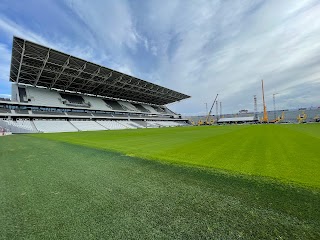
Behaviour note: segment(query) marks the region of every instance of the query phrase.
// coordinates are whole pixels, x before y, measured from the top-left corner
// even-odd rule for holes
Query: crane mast
[[[262,122],[268,123],[266,122],[268,122],[268,115],[265,101],[264,94],[264,84],[262,79],[262,89],[263,105],[263,117]]]
[[[213,103],[208,114],[206,119],[206,123],[209,124],[209,121],[210,115],[215,104],[218,96],[218,94],[217,94]]]

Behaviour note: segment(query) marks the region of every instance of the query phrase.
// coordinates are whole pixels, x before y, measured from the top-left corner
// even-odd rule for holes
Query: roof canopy
[[[57,89],[116,98],[130,100],[140,102],[163,105],[191,97],[189,96],[157,85],[114,70],[92,63],[26,40],[14,36],[13,41],[10,77],[10,81],[20,83]]]

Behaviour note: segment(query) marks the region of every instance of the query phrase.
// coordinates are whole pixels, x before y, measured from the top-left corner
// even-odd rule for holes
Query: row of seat
[[[139,115],[138,114],[130,115],[127,113],[101,113],[97,113],[91,112],[93,113],[87,112],[68,112],[50,111],[33,110],[30,112],[31,114],[40,115],[60,115],[79,116],[91,116],[96,117],[94,116],[101,117],[123,117],[140,118],[145,118],[145,116]],[[29,110],[23,109],[16,109],[12,111],[9,109],[0,108],[0,113],[10,113],[21,114],[25,115],[27,114],[29,115]],[[167,116],[156,115],[152,117],[170,118],[171,117]]]
[[[36,128],[33,126],[32,121],[28,120],[19,120],[15,121],[11,120],[0,120],[0,126],[14,133],[33,133],[38,132]]]
[[[154,128],[161,127],[171,127],[184,126],[188,125],[187,123],[183,122],[166,121],[147,121],[148,127]]]
[[[129,129],[146,128],[146,127],[151,128],[164,127],[181,126],[184,124],[180,123],[171,121],[133,121],[127,120],[121,121],[103,120],[95,121],[91,120],[85,121],[80,121],[72,120],[74,121],[58,120],[19,120],[15,121],[11,120],[0,120],[0,126],[9,129],[14,133],[30,133],[43,132],[47,133],[52,132],[65,132],[88,131],[111,130]]]
[[[106,111],[110,111],[114,110],[123,111],[142,112],[156,114],[162,113],[165,114],[171,114],[175,115],[176,114],[164,107],[151,106],[146,104],[136,104],[124,101],[107,99],[92,96],[82,95],[73,95],[62,93],[52,90],[47,89],[24,86],[25,87],[18,86],[19,90],[24,89],[25,94],[23,102],[25,102],[47,106],[60,107],[62,108],[66,106],[66,101],[73,103],[82,104],[84,108],[89,108],[95,110]]]

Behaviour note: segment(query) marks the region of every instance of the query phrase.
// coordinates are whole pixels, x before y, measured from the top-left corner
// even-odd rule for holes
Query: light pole
[[[207,107],[207,103],[205,103],[206,109],[205,115],[207,115],[208,111]]]
[[[276,103],[275,96],[279,93],[273,93],[273,100],[274,114],[274,120],[276,120],[276,114],[277,116],[276,111]]]

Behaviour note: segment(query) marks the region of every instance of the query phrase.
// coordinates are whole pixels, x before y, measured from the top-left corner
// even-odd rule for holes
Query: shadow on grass
[[[0,204],[0,237],[6,239],[34,238],[39,239],[47,238],[88,239],[104,238],[111,239],[279,239],[320,239],[320,191],[316,189],[308,189],[281,183],[265,178],[236,175],[218,171],[146,160],[117,153],[54,141],[23,136],[13,136],[4,140],[0,138]]]

